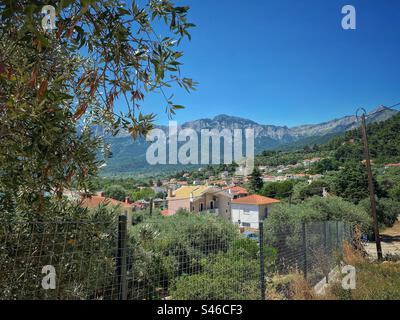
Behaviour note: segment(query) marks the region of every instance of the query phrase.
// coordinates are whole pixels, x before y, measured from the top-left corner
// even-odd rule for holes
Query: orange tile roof
[[[90,209],[96,208],[101,204],[116,206],[119,205],[123,207],[132,207],[132,205],[110,198],[103,197],[101,196],[94,195],[92,196],[83,198],[81,202],[81,206],[87,208],[92,208]]]
[[[232,203],[239,204],[244,204],[261,205],[265,205],[275,203],[279,203],[280,201],[276,199],[266,197],[259,195],[250,195],[248,196],[232,200]]]
[[[384,165],[387,167],[400,167],[400,163],[390,163],[388,164]]]
[[[227,187],[222,190],[230,191],[228,190],[230,190],[232,194],[248,194],[248,192],[245,188],[238,186],[234,186],[232,187]]]

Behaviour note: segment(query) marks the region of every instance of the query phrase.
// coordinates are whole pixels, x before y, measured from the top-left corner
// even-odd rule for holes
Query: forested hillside
[[[360,161],[364,159],[361,129],[357,128],[347,132],[344,135],[336,136],[326,143],[320,145],[314,144],[303,146],[299,149],[294,151],[264,151],[255,158],[258,165],[268,165],[272,166],[294,164],[300,160],[313,157],[319,156],[323,157],[330,156],[340,164],[353,160]],[[395,162],[400,162],[400,114],[397,114],[384,122],[368,124],[367,128],[371,157],[375,163],[380,164]]]
[[[386,122],[368,124],[367,130],[371,156],[376,163],[383,163],[396,162],[400,161],[400,113],[385,121]],[[329,142],[321,147],[321,149],[327,151],[329,150],[334,151],[334,158],[340,162],[344,162],[351,159],[358,160],[363,160],[363,146],[361,138],[361,132],[359,128],[346,133],[344,136],[334,138]]]

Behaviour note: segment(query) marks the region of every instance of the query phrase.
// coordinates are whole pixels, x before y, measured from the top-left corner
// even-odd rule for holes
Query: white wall
[[[262,220],[266,218],[265,214],[265,210],[268,206],[268,212],[270,209],[270,205],[261,205],[261,206],[246,204],[239,204],[231,203],[231,207],[232,223],[237,224],[239,219],[241,223],[240,227],[241,226],[251,228],[258,229],[260,220]],[[243,226],[243,222],[251,224],[249,226]]]
[[[239,204],[231,203],[231,208],[232,222],[237,224],[240,219],[241,225],[239,226],[243,226],[243,223],[248,223],[251,225],[245,227],[253,228],[257,229],[259,224],[259,208],[257,205],[243,204]]]

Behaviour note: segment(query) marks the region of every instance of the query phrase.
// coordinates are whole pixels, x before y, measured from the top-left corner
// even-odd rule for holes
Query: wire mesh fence
[[[352,227],[341,222],[327,222],[291,225],[273,229],[260,225],[262,232],[257,233],[259,238],[248,238],[239,232],[238,228],[227,220],[211,215],[206,216],[175,216],[158,219],[149,219],[132,226],[127,226],[127,218],[123,216],[103,220],[47,221],[2,221],[0,239],[0,299],[113,299],[152,300],[156,299],[253,300],[265,298],[265,280],[274,274],[302,273],[313,286],[339,262],[343,240],[352,240]]]
[[[278,274],[299,273],[303,275],[311,286],[315,284],[328,275],[331,270],[339,263],[342,255],[343,243],[345,241],[352,243],[353,239],[353,227],[349,224],[337,221],[324,221],[326,222],[301,223],[284,226],[275,230],[266,229],[265,238],[266,245],[276,250],[276,255],[273,265],[268,272]]]

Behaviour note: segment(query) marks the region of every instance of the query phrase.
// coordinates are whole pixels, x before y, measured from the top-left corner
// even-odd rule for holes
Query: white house
[[[252,229],[258,229],[260,221],[266,218],[270,209],[275,203],[279,203],[281,201],[274,199],[258,195],[251,195],[249,196],[243,197],[232,200],[231,205],[231,216],[232,222],[239,225],[240,227]]]

